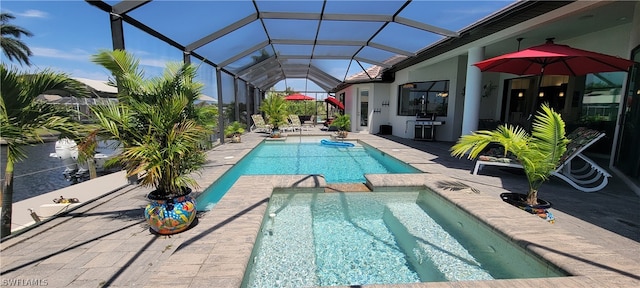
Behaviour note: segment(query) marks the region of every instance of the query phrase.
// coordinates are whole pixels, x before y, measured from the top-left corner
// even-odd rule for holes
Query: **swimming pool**
[[[327,183],[362,183],[366,181],[364,174],[413,173],[420,173],[421,171],[388,155],[381,151],[365,144],[354,142],[355,147],[339,147],[320,145],[320,138],[314,137],[292,137],[285,142],[281,141],[267,141],[260,144],[203,192],[197,199],[197,211],[209,210],[216,204],[241,175],[323,175]]]
[[[347,285],[382,284],[551,277],[566,276],[561,270],[526,252],[432,192],[426,190],[399,192],[331,193],[274,193],[271,198],[241,287],[301,287]]]

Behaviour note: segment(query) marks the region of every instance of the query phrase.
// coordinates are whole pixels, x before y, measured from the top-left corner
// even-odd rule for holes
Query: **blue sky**
[[[72,76],[100,80],[106,80],[109,76],[106,70],[90,61],[90,57],[102,49],[112,49],[108,14],[81,0],[57,1],[22,1],[2,0],[0,10],[13,14],[16,18],[10,23],[26,29],[33,33],[33,37],[24,38],[23,41],[30,47],[34,54],[31,59],[33,67],[21,67],[20,71],[26,71],[49,68],[55,71],[64,72]],[[181,61],[181,54],[177,51],[168,52],[169,47],[154,38],[134,30],[127,31],[125,26],[126,41],[125,46],[140,59],[144,69],[151,71],[160,71],[167,61]],[[474,19],[478,19],[508,5],[511,1],[497,1],[491,2],[477,1],[475,7],[466,7],[466,13],[475,13]],[[287,79],[287,86],[293,87],[297,91],[322,91],[312,82],[301,79]],[[451,1],[430,2],[439,9]],[[276,90],[285,90],[285,83],[281,82],[276,85]],[[111,5],[119,1],[105,1]],[[7,59],[2,55],[3,62],[7,64]],[[468,18],[459,21],[468,22]],[[213,91],[205,94],[216,94]],[[456,15],[461,13],[450,13]]]

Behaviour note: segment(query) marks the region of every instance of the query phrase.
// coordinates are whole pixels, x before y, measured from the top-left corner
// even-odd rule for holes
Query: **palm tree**
[[[505,153],[511,153],[522,165],[529,184],[529,188],[526,201],[528,205],[538,205],[537,194],[539,188],[550,176],[557,167],[569,141],[565,137],[565,124],[560,115],[545,103],[534,119],[532,135],[530,135],[521,127],[509,125],[502,125],[493,131],[481,130],[468,135],[463,135],[451,149],[451,156],[461,157],[468,153],[468,159],[475,159],[479,154],[490,143],[497,143],[504,147]]]
[[[191,174],[201,168],[205,161],[205,154],[202,145],[210,133],[201,117],[207,114],[201,106],[193,105],[201,94],[203,84],[195,81],[197,68],[189,64],[170,63],[161,76],[145,79],[142,71],[138,66],[139,61],[122,49],[113,51],[102,51],[91,58],[94,62],[108,69],[114,77],[112,84],[118,87],[118,104],[91,107],[100,125],[114,140],[120,141],[124,151],[114,158],[124,167],[129,177],[143,174],[140,185],[155,188],[148,195],[150,202],[145,209],[145,218],[152,229],[160,234],[173,234],[186,230],[196,217],[195,200],[189,195],[192,187],[199,187]]]
[[[14,15],[7,13],[0,13],[0,35],[1,33],[0,45],[4,54],[11,62],[15,59],[18,63],[30,65],[29,58],[32,54],[32,52],[27,45],[23,43],[19,38],[23,35],[29,37],[33,36],[33,34],[27,30],[17,26],[9,24],[9,20],[15,19]]]
[[[2,211],[0,233],[2,237],[9,235],[11,231],[12,205],[13,195],[13,180],[14,164],[23,160],[26,156],[21,146],[33,141],[43,142],[39,135],[39,129],[45,128],[62,132],[74,134],[77,126],[70,116],[73,112],[59,105],[53,105],[36,100],[37,96],[51,90],[68,92],[74,95],[83,96],[87,94],[86,87],[79,82],[70,78],[65,74],[60,74],[47,70],[34,74],[22,74],[14,70],[7,70],[4,64],[0,64],[0,100],[0,130],[3,138],[7,143],[7,162],[4,181],[1,193]]]
[[[193,81],[196,75],[197,68],[192,65],[179,65],[175,63],[168,65],[162,76],[146,80],[139,66],[139,61],[122,49],[114,51],[102,51],[92,57],[92,61],[108,69],[113,75],[112,84],[118,86],[118,103],[104,106],[93,106],[92,111],[96,116],[98,123],[111,138],[120,142],[124,150],[119,156],[115,157],[125,168],[129,176],[145,173],[141,180],[141,185],[154,187],[158,197],[167,197],[183,194],[183,187],[197,187],[197,182],[188,174],[199,169],[204,162],[204,152],[201,148],[203,141],[209,134],[200,116],[207,115],[201,106],[194,105],[194,101],[198,99],[203,87],[201,83]]]
[[[259,110],[266,114],[268,123],[271,124],[274,130],[278,130],[279,127],[288,123],[288,104],[284,97],[276,94],[277,93],[271,93],[262,103]]]

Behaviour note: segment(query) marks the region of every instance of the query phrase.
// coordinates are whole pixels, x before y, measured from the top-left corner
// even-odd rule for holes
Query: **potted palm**
[[[336,117],[331,124],[331,126],[335,126],[338,128],[337,137],[342,138],[346,138],[348,135],[348,131],[350,130],[351,124],[350,119],[350,115],[348,114],[341,114]]]
[[[537,212],[536,208],[548,208],[549,203],[538,198],[538,189],[550,176],[560,163],[560,159],[565,152],[569,141],[565,136],[565,124],[560,115],[545,103],[541,107],[533,122],[531,135],[521,127],[509,125],[502,125],[492,131],[483,130],[474,132],[469,135],[463,135],[451,149],[451,156],[461,157],[468,153],[468,159],[474,159],[491,143],[497,143],[504,148],[505,158],[509,152],[522,165],[528,181],[529,187],[527,194],[515,193],[500,196],[508,203],[521,207],[528,211]],[[541,207],[540,204],[548,204]]]
[[[260,107],[260,111],[265,112],[267,119],[267,121],[272,127],[271,137],[276,138],[280,137],[280,132],[279,127],[288,124],[288,105],[286,100],[282,96],[275,94],[270,94],[263,102]]]
[[[76,96],[81,96],[89,94],[85,86],[79,82],[70,78],[65,74],[46,70],[35,73],[21,73],[14,69],[7,69],[4,64],[0,64],[0,96],[1,100],[0,107],[0,131],[3,139],[6,143],[6,165],[0,200],[2,208],[0,231],[0,237],[8,236],[11,232],[13,193],[14,165],[24,159],[25,153],[21,146],[34,142],[43,143],[40,133],[44,131],[43,128],[68,134],[74,134],[79,124],[71,119],[72,112],[63,105],[54,105],[37,100],[37,96],[48,91],[64,91]]]
[[[195,80],[196,68],[190,64],[169,63],[161,76],[145,79],[136,59],[125,51],[102,51],[92,57],[92,61],[108,69],[114,75],[110,82],[118,87],[118,104],[92,107],[98,123],[109,135],[111,139],[119,141],[124,151],[115,158],[125,169],[128,176],[143,175],[139,178],[141,185],[154,188],[147,196],[150,201],[145,210],[145,216],[152,230],[160,234],[172,234],[180,232],[188,228],[196,217],[195,199],[190,196],[192,189],[198,187],[197,183],[190,174],[203,166],[205,155],[201,144],[210,133],[196,120],[199,114],[198,109],[194,102],[201,93],[203,85]]]
[[[241,141],[241,134],[245,132],[244,125],[237,121],[235,121],[228,125],[225,129],[225,137],[231,138],[231,142],[234,143],[240,143]]]

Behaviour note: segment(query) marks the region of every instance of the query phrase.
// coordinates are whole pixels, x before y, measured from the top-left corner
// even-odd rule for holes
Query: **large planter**
[[[279,129],[275,128],[271,131],[270,136],[272,138],[278,138],[282,137],[281,132]]]
[[[169,199],[158,199],[152,191],[148,196],[150,201],[145,210],[145,217],[152,230],[158,234],[167,235],[178,233],[183,231],[189,227],[196,217],[196,202],[194,198],[190,196],[191,190],[190,188],[185,188],[185,195],[176,197]]]
[[[534,214],[546,220],[551,223],[554,223],[555,219],[552,213],[548,209],[552,207],[551,202],[546,201],[542,199],[538,198],[538,205],[528,205],[526,202],[527,195],[519,193],[503,193],[499,195],[503,201],[519,208],[529,213]]]

